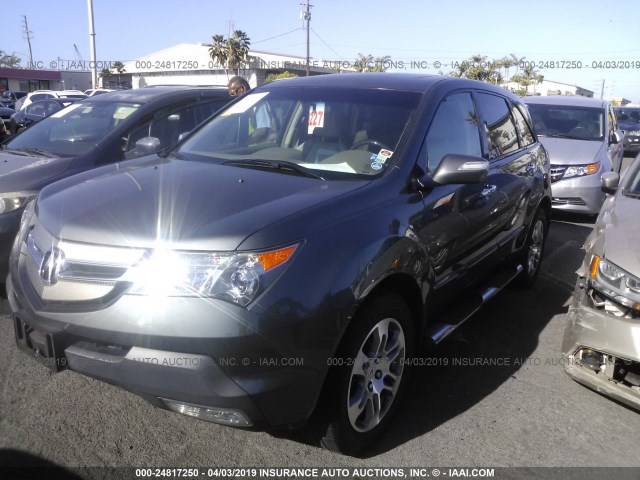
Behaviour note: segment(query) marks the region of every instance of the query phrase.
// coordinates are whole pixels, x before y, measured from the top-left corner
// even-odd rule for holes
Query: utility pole
[[[604,80],[603,78],[601,86],[600,99],[602,99],[604,95],[605,82],[605,78]]]
[[[306,76],[309,76],[310,70],[309,71],[310,57],[310,26],[311,14],[310,9],[314,6],[309,3],[309,0],[305,0],[305,2],[299,5],[306,9],[301,12],[301,17],[306,23]]]
[[[26,15],[23,15],[23,21],[24,25],[23,38],[27,41],[29,50],[29,68],[33,68],[34,63],[33,60],[32,48],[31,44],[31,40],[33,37],[33,33],[28,28],[27,18]]]
[[[95,34],[94,20],[93,11],[93,4],[92,0],[88,0],[88,17],[89,25],[90,47],[90,56],[91,62],[90,66],[92,71],[92,87],[96,88],[98,84],[97,66],[96,59]]]

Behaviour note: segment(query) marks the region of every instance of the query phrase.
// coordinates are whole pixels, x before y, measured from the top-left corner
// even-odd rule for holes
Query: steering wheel
[[[385,144],[377,140],[373,139],[363,139],[352,145],[351,149],[357,149],[360,147],[367,145],[371,146],[376,147],[378,152],[381,149],[391,150],[391,148]],[[367,149],[373,152],[377,151],[368,147]]]

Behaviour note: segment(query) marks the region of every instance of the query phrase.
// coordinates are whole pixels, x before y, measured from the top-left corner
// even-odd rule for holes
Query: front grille
[[[550,174],[551,182],[554,183],[562,179],[568,167],[566,166],[558,166],[552,165],[550,170]]]
[[[121,247],[111,247],[82,244],[57,240],[46,231],[39,223],[35,222],[23,245],[23,249],[26,274],[33,289],[43,302],[73,302],[84,303],[101,300],[115,293],[120,279],[131,265],[135,264],[144,255],[144,250]],[[48,256],[54,250],[63,251],[64,257],[58,266],[50,266],[46,276],[43,272]],[[56,268],[55,274],[50,273],[52,268]]]

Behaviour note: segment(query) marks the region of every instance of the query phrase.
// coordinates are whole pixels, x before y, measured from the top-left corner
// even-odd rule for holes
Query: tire
[[[331,408],[321,436],[321,443],[325,448],[345,454],[358,455],[377,439],[388,426],[397,407],[402,391],[407,383],[407,366],[404,361],[413,354],[414,335],[411,312],[403,299],[395,294],[387,293],[376,298],[359,312],[344,338],[337,358],[345,361],[342,365],[335,367],[329,378],[331,394],[325,397]]]
[[[516,286],[523,288],[531,287],[535,282],[540,271],[548,230],[549,224],[546,212],[540,208],[536,213],[531,223],[523,249],[519,259],[523,266],[523,270],[515,282]]]

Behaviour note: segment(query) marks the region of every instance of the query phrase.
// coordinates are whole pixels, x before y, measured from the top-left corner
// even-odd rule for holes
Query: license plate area
[[[28,324],[18,317],[14,315],[14,324],[17,346],[22,350],[45,365],[54,372],[58,372],[67,366],[67,361],[64,352],[64,347],[61,342],[60,337],[53,332],[48,332],[37,329]]]

